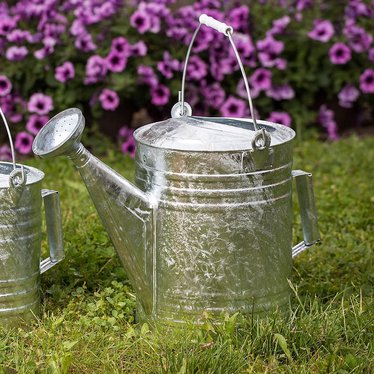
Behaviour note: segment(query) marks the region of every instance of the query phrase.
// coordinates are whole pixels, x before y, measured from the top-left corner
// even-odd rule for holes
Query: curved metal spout
[[[54,117],[45,125],[34,140],[33,149],[34,153],[42,157],[53,157],[57,155],[66,155],[72,160],[84,181],[104,226],[137,293],[142,306],[147,314],[151,313],[153,302],[153,205],[149,196],[91,154],[80,142],[81,135],[84,127],[84,119],[79,109],[69,109]]]

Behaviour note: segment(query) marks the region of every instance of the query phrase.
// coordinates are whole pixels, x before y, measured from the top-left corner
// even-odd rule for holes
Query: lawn
[[[292,310],[288,319],[275,315],[261,321],[246,320],[240,316],[223,316],[224,323],[218,327],[212,325],[208,315],[200,328],[187,327],[183,330],[166,332],[151,328],[146,324],[140,326],[134,325],[135,296],[110,242],[102,226],[82,181],[70,162],[64,159],[46,160],[33,160],[26,163],[46,171],[45,187],[59,190],[61,195],[66,253],[66,260],[42,276],[43,319],[26,330],[1,330],[0,335],[0,372],[32,373],[37,372],[60,373],[234,373],[263,372],[310,373],[322,372],[355,373],[369,373],[374,371],[373,345],[374,341],[373,265],[374,229],[373,221],[374,191],[374,138],[351,137],[334,143],[307,141],[296,144],[294,168],[313,172],[317,205],[319,212],[322,243],[296,258],[291,280],[293,289]],[[134,161],[120,154],[111,152],[104,161],[131,179],[134,171]],[[295,242],[301,239],[301,230],[295,203],[294,216],[295,220],[294,231]]]

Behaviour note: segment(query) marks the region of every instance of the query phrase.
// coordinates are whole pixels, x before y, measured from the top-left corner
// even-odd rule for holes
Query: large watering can
[[[173,108],[171,119],[141,127],[133,133],[136,141],[136,173],[134,185],[89,153],[80,142],[85,121],[81,112],[75,108],[66,110],[51,119],[36,137],[33,146],[34,153],[42,157],[67,155],[79,170],[98,212],[137,293],[139,318],[176,323],[199,318],[204,310],[216,315],[225,312],[262,313],[288,305],[290,291],[288,281],[291,272],[292,258],[318,241],[317,215],[313,195],[311,174],[301,171],[292,171],[292,144],[296,132],[285,126],[255,119],[248,84],[245,79],[252,119],[191,117],[191,108],[184,100],[184,85],[188,58],[192,44],[202,23],[221,31],[229,38],[243,73],[245,73],[233,41],[231,27],[203,15],[189,48],[184,70],[180,100]],[[292,248],[292,178],[296,180],[304,240]]]
[[[39,316],[40,302],[39,290],[40,286],[40,274],[45,272],[64,258],[64,251],[62,237],[62,230],[58,192],[40,188],[45,174],[36,168],[16,164],[13,145],[8,125],[0,107],[0,113],[7,130],[11,146],[13,162],[0,162],[0,325],[9,327],[16,326],[33,318]],[[41,210],[42,200],[44,201],[50,256],[46,259],[40,261],[41,254],[42,216]]]

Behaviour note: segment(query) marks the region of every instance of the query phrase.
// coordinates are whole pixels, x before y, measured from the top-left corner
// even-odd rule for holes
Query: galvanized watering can
[[[39,315],[40,303],[39,289],[40,285],[40,275],[63,259],[64,255],[61,220],[58,193],[54,191],[40,189],[45,174],[36,168],[16,164],[13,145],[9,129],[0,107],[0,113],[8,133],[12,152],[13,162],[0,162],[0,325],[7,327],[18,326],[21,322],[26,322]],[[50,253],[50,257],[40,262],[41,252],[41,227],[42,223],[41,208],[42,198],[44,202]]]
[[[138,318],[155,320],[164,323],[180,323],[191,319],[197,323],[204,310],[214,314],[241,312],[259,314],[288,305],[290,292],[288,281],[291,272],[292,258],[319,240],[316,211],[313,194],[311,174],[301,171],[292,171],[292,144],[296,132],[282,125],[255,120],[248,85],[245,79],[253,119],[212,118],[192,117],[190,106],[184,102],[184,86],[187,64],[191,46],[202,22],[227,35],[234,49],[242,72],[243,68],[232,38],[232,28],[206,16],[202,16],[190,46],[186,60],[179,103],[174,106],[171,119],[141,127],[134,134],[136,141],[136,173],[134,185],[89,153],[80,142],[85,121],[81,112],[75,108],[66,110],[51,119],[36,137],[33,146],[34,153],[42,157],[68,156],[79,170],[105,227],[136,291],[138,298]],[[291,198],[293,177],[297,186],[304,240],[292,248],[292,215]]]

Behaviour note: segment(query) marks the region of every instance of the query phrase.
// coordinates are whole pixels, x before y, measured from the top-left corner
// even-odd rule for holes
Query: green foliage
[[[317,204],[319,211],[322,243],[299,256],[295,261],[291,284],[294,295],[288,318],[276,313],[259,321],[239,314],[222,316],[219,325],[214,324],[209,314],[205,313],[199,327],[188,325],[179,329],[134,323],[135,297],[124,273],[78,174],[66,160],[38,160],[30,163],[46,172],[45,187],[58,189],[61,195],[65,240],[67,256],[63,262],[42,276],[43,306],[44,310],[42,319],[26,329],[0,330],[0,372],[13,373],[221,373],[370,373],[374,371],[373,278],[373,213],[374,196],[372,185],[374,170],[374,138],[360,139],[353,137],[333,144],[311,141],[297,144],[295,151],[295,167],[313,172]],[[120,154],[111,154],[105,161],[128,178],[132,178],[134,162]],[[295,200],[294,242],[301,240],[301,229]]]

